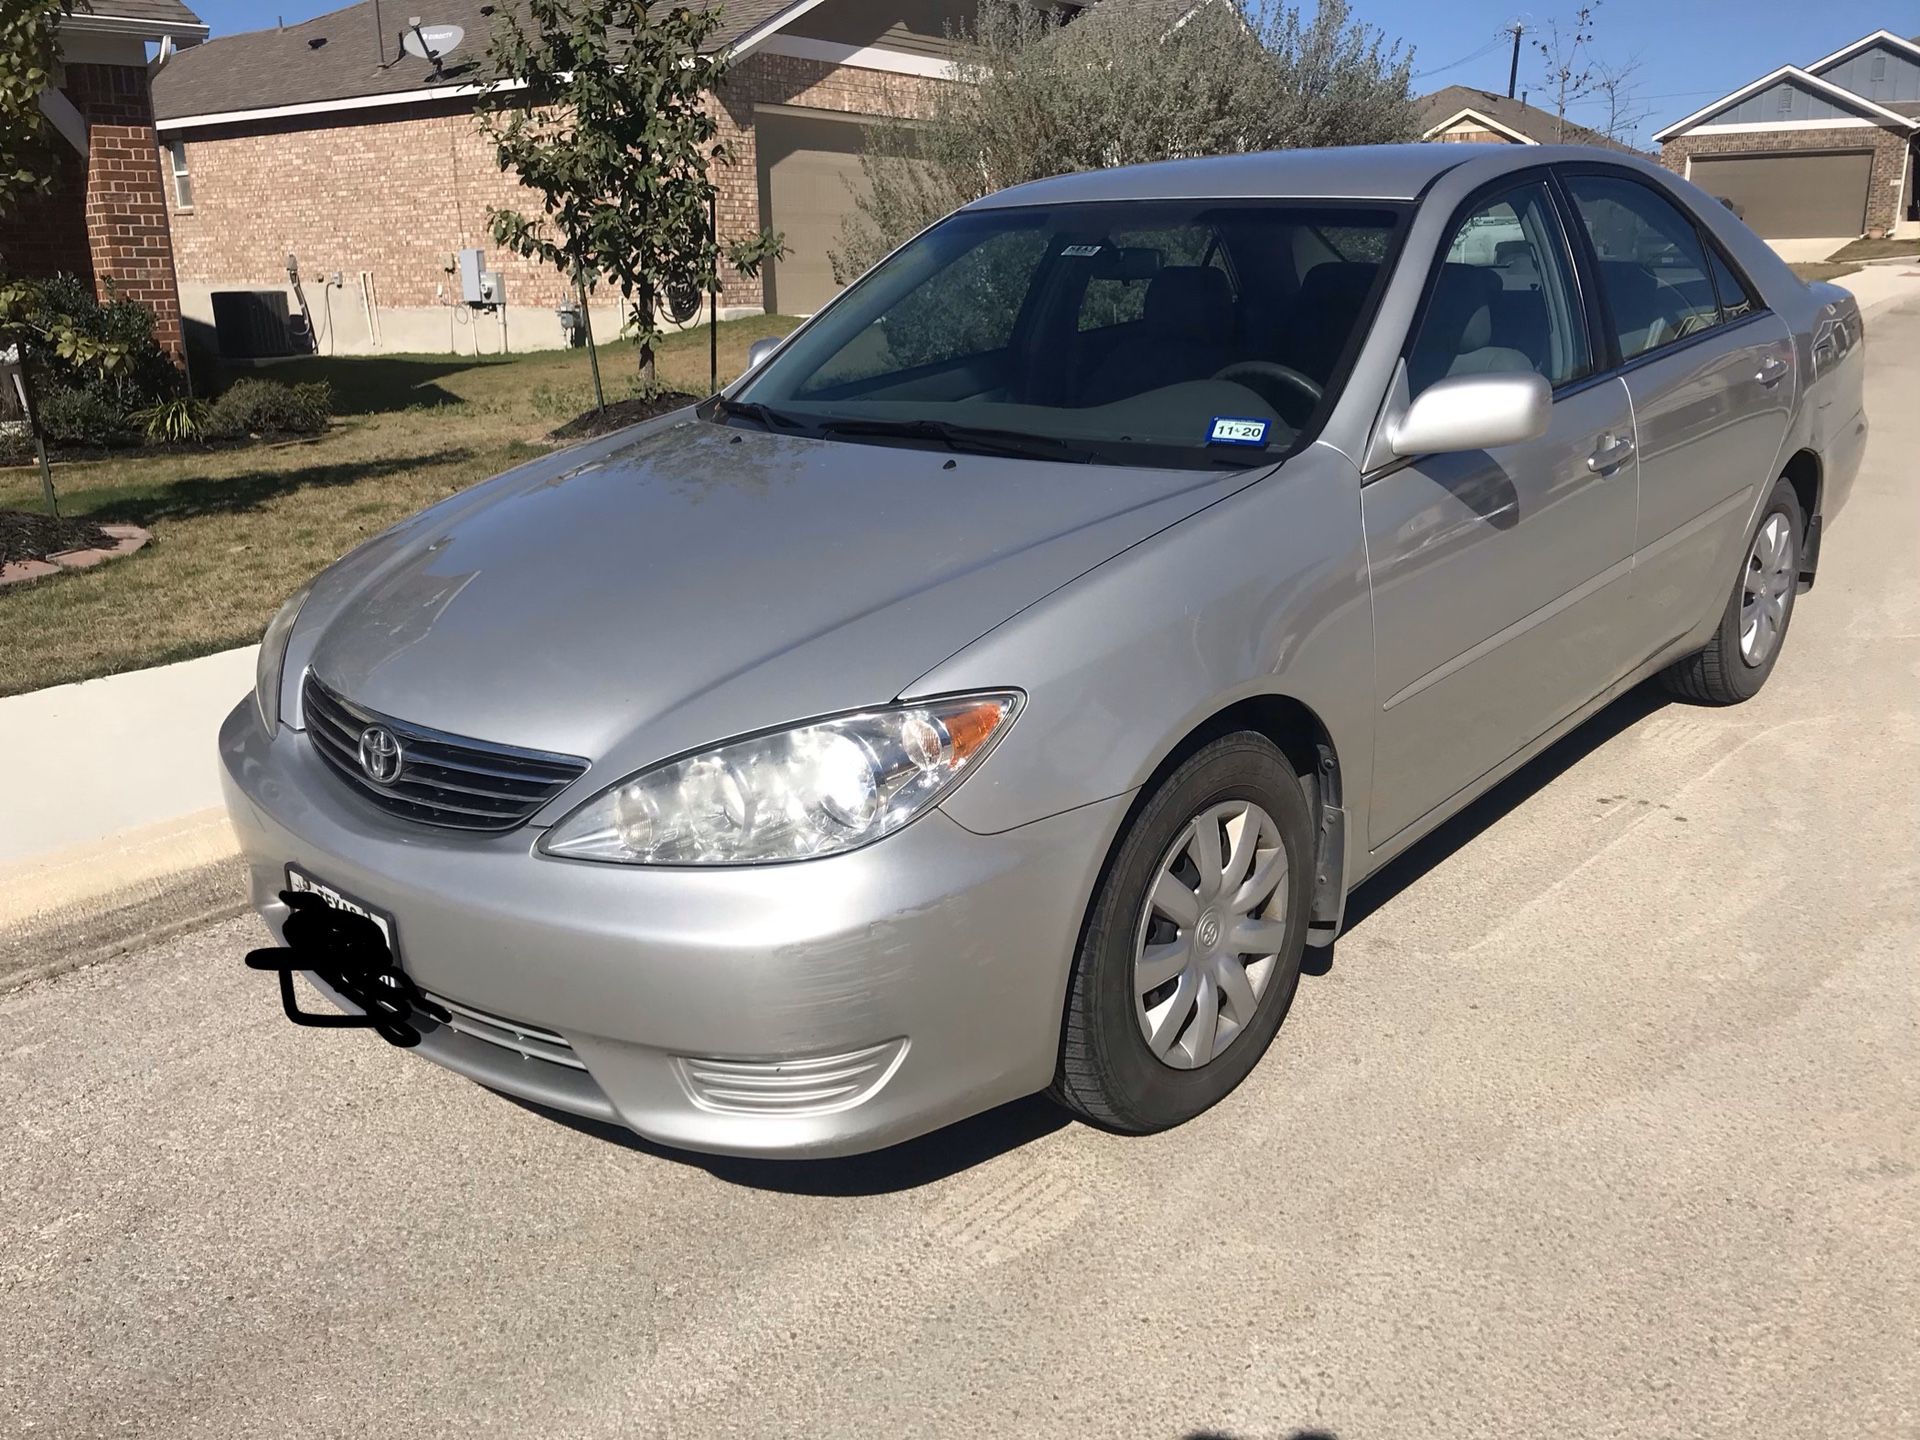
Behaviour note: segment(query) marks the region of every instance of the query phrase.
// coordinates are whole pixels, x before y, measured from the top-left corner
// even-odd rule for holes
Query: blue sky
[[[1652,117],[1641,129],[1641,138],[1711,99],[1783,63],[1807,63],[1864,34],[1883,27],[1902,33],[1920,32],[1920,15],[1912,0],[1796,0],[1600,0],[1595,21],[1597,54],[1618,65],[1637,56],[1642,64],[1636,79]],[[1541,0],[1352,0],[1356,16],[1416,46],[1417,92],[1457,83],[1505,92],[1509,53],[1498,32],[1516,20],[1543,28],[1548,20],[1570,18],[1575,4]],[[258,27],[279,15],[291,23],[340,7],[337,0],[189,0],[217,35]],[[1521,61],[1520,88],[1540,91],[1542,64],[1537,52],[1525,49]],[[417,12],[431,24],[433,0],[395,0],[387,9],[400,17]],[[1570,111],[1571,118],[1591,122],[1604,119],[1604,107],[1590,105]]]

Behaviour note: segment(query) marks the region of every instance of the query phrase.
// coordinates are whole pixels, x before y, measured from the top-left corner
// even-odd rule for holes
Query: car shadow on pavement
[[[892,1147],[867,1154],[831,1159],[752,1159],[703,1154],[666,1147],[644,1139],[619,1126],[569,1114],[498,1092],[498,1097],[579,1132],[665,1160],[701,1168],[722,1181],[744,1187],[798,1195],[849,1197],[904,1192],[941,1180],[1066,1127],[1071,1117],[1040,1094],[1017,1100]]]
[[[1350,933],[1422,877],[1451,858],[1489,828],[1604,745],[1672,703],[1655,680],[1646,681],[1625,694],[1403,852],[1355,890],[1348,899],[1341,934]],[[1326,974],[1331,968],[1336,946],[1308,952],[1307,974]]]

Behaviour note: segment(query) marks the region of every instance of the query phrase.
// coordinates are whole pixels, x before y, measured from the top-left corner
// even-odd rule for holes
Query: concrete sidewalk
[[[237,849],[222,806],[216,743],[219,722],[253,687],[256,647],[250,646],[186,662],[0,699],[0,755],[8,759],[4,809],[0,809],[0,986],[14,976],[114,948],[239,904]]]
[[[1835,279],[1832,283],[1853,293],[1864,314],[1869,314],[1876,310],[1910,296],[1920,295],[1920,261],[1904,265],[1870,265],[1858,272]]]

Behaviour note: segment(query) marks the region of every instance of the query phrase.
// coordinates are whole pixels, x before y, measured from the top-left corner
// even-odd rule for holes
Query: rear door
[[[1462,205],[1405,354],[1409,398],[1448,375],[1531,370],[1548,378],[1556,392],[1550,428],[1540,440],[1494,450],[1434,455],[1385,465],[1362,488],[1363,520],[1373,586],[1378,714],[1370,845],[1380,847],[1578,709],[1623,674],[1636,495],[1630,407],[1623,382],[1599,375],[1561,211],[1543,176],[1483,193]]]
[[[1725,602],[1755,505],[1776,479],[1796,385],[1791,331],[1673,197],[1638,177],[1603,167],[1579,167],[1563,175],[1599,285],[1605,324],[1632,402],[1640,467],[1640,501],[1635,533],[1634,626],[1640,660],[1687,634]]]

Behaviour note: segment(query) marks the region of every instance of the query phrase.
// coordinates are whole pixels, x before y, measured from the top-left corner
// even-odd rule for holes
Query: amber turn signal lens
[[[1000,726],[1008,710],[1007,702],[990,699],[957,713],[946,716],[944,722],[951,742],[953,758],[957,761],[964,761],[981,748]]]

